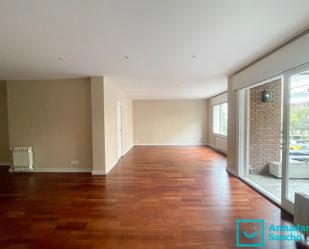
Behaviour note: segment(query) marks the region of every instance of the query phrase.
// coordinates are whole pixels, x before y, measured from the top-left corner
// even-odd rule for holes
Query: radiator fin
[[[32,147],[12,147],[12,154],[13,164],[11,170],[12,171],[29,171],[33,170],[33,154]]]
[[[227,151],[227,140],[224,138],[218,137],[217,136],[215,140],[216,146],[217,148],[223,151]]]
[[[295,197],[294,214],[294,223],[295,225],[299,224],[301,225],[308,226],[309,222],[309,211],[308,213],[309,207],[309,196],[305,194],[301,193],[295,193]]]

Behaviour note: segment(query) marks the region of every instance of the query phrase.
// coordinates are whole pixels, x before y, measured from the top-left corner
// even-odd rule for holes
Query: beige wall
[[[132,112],[132,101],[123,90],[116,85],[112,80],[108,78],[104,78],[104,115],[105,137],[105,169],[107,174],[110,171],[117,161],[118,160],[117,155],[117,100],[123,104],[124,112],[123,116],[124,116],[123,124],[124,134],[124,146],[125,152],[129,150],[132,146],[133,142]]]
[[[228,171],[234,175],[239,175],[238,159],[238,155],[237,155],[239,152],[237,147],[238,145],[237,137],[238,133],[238,127],[237,129],[238,123],[239,113],[237,105],[237,91],[233,89],[232,79],[230,76],[228,79],[228,154],[227,158],[228,160],[227,167],[227,171]]]
[[[91,111],[91,96],[90,79],[85,78],[81,79],[59,80],[10,81],[7,82],[8,97],[9,130],[10,146],[32,146],[34,150],[35,168],[74,168],[87,169],[92,168]],[[72,165],[70,161],[79,161],[79,165]]]
[[[91,114],[92,122],[92,153],[93,165],[92,174],[106,174],[105,167],[105,142],[104,119],[104,78],[101,76],[97,76],[95,77],[91,77],[91,108],[92,116]]]
[[[207,100],[135,100],[133,104],[134,144],[202,144],[207,142]]]
[[[212,118],[213,116],[213,106],[219,104],[227,102],[227,93],[223,93],[223,94],[218,95],[207,100],[208,104],[208,145],[223,152],[227,153],[227,136],[218,135],[213,132]]]
[[[8,123],[7,102],[7,95],[6,82],[4,81],[0,81],[0,165],[7,165],[10,161],[9,141],[8,134]]]

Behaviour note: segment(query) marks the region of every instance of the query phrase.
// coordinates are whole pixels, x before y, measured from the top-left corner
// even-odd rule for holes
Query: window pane
[[[217,105],[213,106],[213,131],[214,133],[218,133],[219,135],[220,131],[220,105]]]
[[[220,112],[221,117],[220,130],[220,134],[227,135],[227,123],[228,111],[228,107],[227,103],[223,103],[225,104],[221,104],[221,114]]]

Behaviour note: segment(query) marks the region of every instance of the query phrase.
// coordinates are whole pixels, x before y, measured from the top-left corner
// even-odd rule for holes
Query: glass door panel
[[[284,129],[285,129],[284,134],[285,143],[283,157],[283,173],[283,198],[282,202],[285,207],[292,212],[291,210],[293,206],[295,195],[295,193],[302,193],[309,194],[309,70],[305,70],[285,76],[285,98],[284,111],[285,115],[284,120],[285,124]]]
[[[277,202],[280,202],[281,198],[281,186],[282,144],[282,78],[280,77],[257,85],[247,89],[247,162],[246,177],[266,194]]]

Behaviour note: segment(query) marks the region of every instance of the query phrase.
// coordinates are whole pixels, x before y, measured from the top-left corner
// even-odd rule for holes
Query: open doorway
[[[247,114],[248,146],[247,150],[248,160],[246,169],[247,173],[246,177],[253,182],[266,191],[280,202],[281,196],[281,172],[278,172],[278,168],[281,168],[282,162],[282,115],[282,78],[277,78],[252,87],[247,89],[247,102],[248,109]]]
[[[123,126],[123,105],[121,102],[117,101],[117,158],[119,159],[123,156],[124,150],[124,144],[123,146],[124,140],[124,136],[123,131],[124,133]]]

